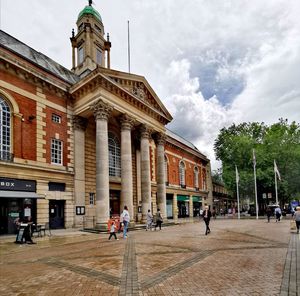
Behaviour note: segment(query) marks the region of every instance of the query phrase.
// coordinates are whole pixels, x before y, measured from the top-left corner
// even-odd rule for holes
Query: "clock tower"
[[[92,5],[92,1],[90,0],[87,6],[79,13],[77,21],[77,32],[76,36],[73,28],[72,33],[72,37],[70,38],[72,46],[72,71],[83,77],[88,74],[99,66],[110,68],[110,52],[111,44],[109,40],[109,36],[107,33],[107,41],[104,37],[104,28],[101,16],[97,10]],[[105,53],[107,53],[107,60],[105,57]],[[107,61],[105,66],[106,59]]]

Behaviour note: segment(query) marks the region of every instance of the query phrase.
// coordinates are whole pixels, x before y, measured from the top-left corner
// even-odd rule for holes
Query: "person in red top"
[[[205,206],[205,208],[203,212],[203,219],[205,223],[206,227],[205,235],[206,235],[211,232],[210,229],[209,224],[211,216],[212,216],[211,211],[210,211],[208,206]]]

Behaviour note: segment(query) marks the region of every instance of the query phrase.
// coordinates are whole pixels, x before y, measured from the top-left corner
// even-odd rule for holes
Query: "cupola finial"
[[[89,6],[92,6],[92,2],[94,1],[90,0],[87,2],[89,2]]]

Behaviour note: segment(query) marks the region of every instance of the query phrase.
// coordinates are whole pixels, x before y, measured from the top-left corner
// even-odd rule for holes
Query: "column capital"
[[[100,99],[92,104],[91,103],[90,109],[93,111],[95,119],[98,120],[108,120],[108,118],[113,109],[113,107],[106,103],[101,99]]]
[[[135,121],[135,119],[131,117],[127,114],[122,114],[120,117],[121,126],[122,130],[131,130],[134,125]]]
[[[74,130],[80,130],[85,131],[87,126],[88,121],[87,119],[80,116],[73,116],[73,126]]]
[[[141,138],[145,138],[149,139],[152,133],[152,130],[148,125],[144,124],[140,127],[140,132]]]
[[[156,144],[161,145],[165,145],[167,137],[164,133],[157,133],[155,137],[155,140]]]

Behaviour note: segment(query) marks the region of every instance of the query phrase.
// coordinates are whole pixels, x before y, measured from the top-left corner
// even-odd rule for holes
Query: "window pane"
[[[52,139],[51,148],[51,163],[56,164],[62,164],[62,141],[56,139]]]
[[[109,160],[109,175],[112,176],[120,177],[121,175],[121,152],[120,145],[119,141],[115,135],[111,133],[110,132],[108,136]]]
[[[0,159],[5,160],[9,159],[10,155],[9,156],[10,150],[10,135],[11,131],[10,122],[11,115],[10,112],[10,108],[9,106],[4,99],[0,97]]]

